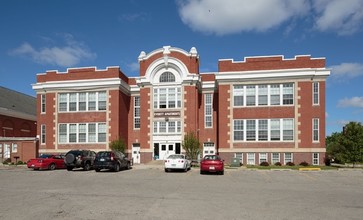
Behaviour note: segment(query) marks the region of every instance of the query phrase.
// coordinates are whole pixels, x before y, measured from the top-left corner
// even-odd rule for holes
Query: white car
[[[187,171],[191,169],[191,161],[188,159],[187,159],[185,155],[181,154],[172,154],[167,157],[167,159],[165,159],[164,164],[165,172],[167,172],[173,170],[182,170],[186,172]]]

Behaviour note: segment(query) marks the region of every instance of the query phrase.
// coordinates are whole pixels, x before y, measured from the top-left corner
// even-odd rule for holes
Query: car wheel
[[[204,171],[200,170],[200,174],[204,174]]]
[[[86,162],[84,166],[84,170],[87,171],[89,171],[91,167],[90,168],[90,163],[88,162]]]
[[[67,167],[68,172],[69,171],[72,171],[73,169],[73,167]]]
[[[221,172],[220,170],[220,175],[224,175],[224,170],[222,170]]]
[[[117,163],[114,168],[115,173],[116,172],[119,172],[120,170],[120,165]]]
[[[97,172],[100,172],[100,169],[99,168],[95,168],[96,173]]]
[[[188,170],[188,166],[186,165],[184,169],[184,172],[187,172]]]
[[[168,169],[165,168],[165,170],[164,168],[165,172],[168,172]]]
[[[128,161],[126,169],[128,170],[131,169],[131,163],[129,162]]]
[[[53,163],[49,165],[49,170],[55,170],[56,169],[56,165]]]

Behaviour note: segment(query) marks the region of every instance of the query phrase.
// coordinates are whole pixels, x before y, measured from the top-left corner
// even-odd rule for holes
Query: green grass
[[[300,168],[320,168],[322,170],[337,170],[337,168],[336,167],[326,166],[277,166],[273,165],[269,166],[259,166],[247,165],[247,168],[251,168],[264,170],[277,169],[285,169],[298,170]]]

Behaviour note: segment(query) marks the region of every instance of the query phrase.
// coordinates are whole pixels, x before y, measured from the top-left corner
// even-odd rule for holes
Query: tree
[[[348,163],[349,162],[353,163],[353,167],[356,162],[363,162],[363,157],[362,159],[363,151],[363,127],[361,123],[355,122],[350,122],[344,127],[343,134],[342,133],[343,138],[340,140],[340,144],[345,147],[346,152],[345,155],[345,159]]]
[[[116,150],[121,152],[125,154],[126,145],[125,141],[121,138],[119,138],[115,140],[110,143],[110,147],[112,150]]]
[[[183,144],[182,142],[183,147],[186,152],[186,156],[190,158],[192,160],[197,160],[199,155],[201,151],[201,145],[199,141],[195,135],[194,132],[188,132],[184,137]]]
[[[353,165],[358,162],[363,162],[363,127],[361,123],[355,122],[351,122],[344,126],[343,132],[338,133],[336,132],[326,138],[327,150],[328,157],[335,158],[336,162],[345,163],[353,163]]]

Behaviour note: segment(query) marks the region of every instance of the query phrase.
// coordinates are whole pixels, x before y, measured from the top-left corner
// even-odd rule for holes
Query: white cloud
[[[11,55],[20,55],[24,56],[29,57],[34,61],[41,64],[48,64],[60,66],[65,67],[73,66],[79,63],[84,59],[94,59],[96,56],[96,54],[89,51],[89,50],[83,43],[75,41],[72,35],[66,33],[63,37],[66,45],[62,47],[55,46],[51,47],[45,47],[37,49],[27,42],[22,44],[22,45],[15,49],[10,52]]]
[[[360,29],[363,22],[363,0],[312,0],[312,5],[317,15],[315,22],[315,26],[318,30],[323,32],[328,31],[332,31],[336,32],[340,35],[350,35],[356,32]]]
[[[135,72],[139,71],[140,64],[138,62],[134,62],[134,63],[127,64],[128,68],[132,71]]]
[[[338,107],[352,107],[363,108],[363,97],[351,97],[353,98],[348,99],[350,98],[345,98],[338,101]]]
[[[342,80],[346,80],[358,77],[363,76],[363,64],[357,63],[342,63],[342,64],[330,66],[330,67],[332,70],[332,77],[333,79]]]
[[[339,35],[351,35],[361,30],[363,22],[363,0],[280,0],[228,0],[224,1],[220,0],[178,0],[179,14],[183,22],[195,31],[219,35],[223,35],[250,31],[263,32],[282,25],[286,25],[285,35],[300,26],[294,23],[300,21],[306,23],[313,29],[323,32],[335,32]]]
[[[300,16],[304,15],[309,12],[310,6],[309,1],[305,0],[296,0],[292,1],[288,0],[252,0],[230,0],[226,1],[216,0],[201,0],[197,1],[187,0],[179,1],[179,13],[182,21],[193,29],[192,30],[221,35],[236,33],[243,31],[265,31],[278,26],[284,22]]]

